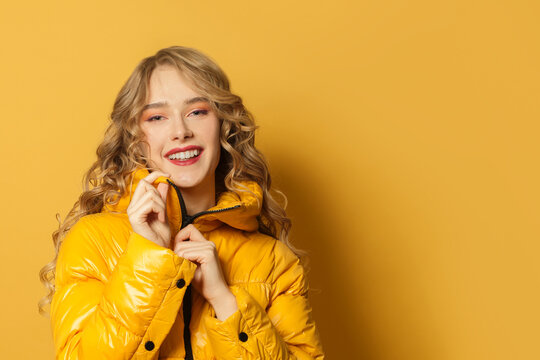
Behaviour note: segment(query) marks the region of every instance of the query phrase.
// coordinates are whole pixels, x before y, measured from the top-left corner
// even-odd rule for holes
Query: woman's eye
[[[147,120],[150,121],[160,120],[164,117],[160,115],[156,115],[151,117]]]
[[[192,114],[194,114],[196,116],[202,115],[206,115],[208,112],[208,110],[196,110],[191,113]]]

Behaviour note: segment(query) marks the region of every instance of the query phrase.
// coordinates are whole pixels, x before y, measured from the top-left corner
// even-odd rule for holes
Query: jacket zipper
[[[189,284],[184,295],[183,305],[184,330],[183,334],[185,349],[185,360],[194,360],[193,356],[191,342],[191,336],[189,327],[191,318],[191,309],[192,305],[191,290],[191,284]],[[241,207],[240,204],[231,207],[220,209],[202,211],[194,215],[190,216],[187,213],[186,207],[183,198],[179,189],[174,183],[167,179],[167,182],[172,185],[176,192],[180,203],[182,220],[180,229],[182,229],[193,222],[197,218],[203,215],[211,213],[217,213]]]

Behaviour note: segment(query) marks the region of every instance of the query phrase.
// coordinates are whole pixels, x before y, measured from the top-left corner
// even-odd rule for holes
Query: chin
[[[175,185],[181,188],[193,188],[200,184],[202,182],[195,179],[187,179],[184,177],[177,177],[173,175],[172,174],[171,178]]]

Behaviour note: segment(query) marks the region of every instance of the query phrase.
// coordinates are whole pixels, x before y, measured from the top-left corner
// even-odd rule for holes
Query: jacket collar
[[[202,232],[207,232],[215,229],[223,224],[245,231],[254,231],[258,229],[259,225],[256,217],[260,214],[263,196],[261,188],[255,181],[241,181],[240,186],[248,191],[237,192],[228,191],[220,195],[216,205],[201,213],[189,215],[197,216],[194,220],[192,219],[194,225]],[[128,179],[126,186],[126,191],[121,197],[117,204],[104,206],[101,212],[118,213],[126,213],[127,208],[131,200],[132,195],[136,188],[140,180],[147,176],[149,173],[148,169],[140,168],[134,171]],[[173,186],[170,186],[167,198],[167,214],[171,230],[174,234],[179,231],[182,224],[182,219],[188,218],[188,214],[182,213],[179,197]],[[159,177],[154,184],[172,182],[171,178],[163,177]]]

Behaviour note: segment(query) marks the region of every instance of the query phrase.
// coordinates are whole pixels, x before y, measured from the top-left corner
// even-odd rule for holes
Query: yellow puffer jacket
[[[303,267],[292,251],[281,242],[258,232],[257,216],[260,212],[262,197],[261,187],[253,182],[243,182],[253,193],[243,192],[239,195],[229,191],[221,195],[216,206],[195,219],[189,219],[208,240],[215,243],[225,278],[237,300],[238,310],[224,321],[218,320],[212,307],[190,285],[196,268],[195,264],[133,232],[126,211],[131,195],[140,180],[148,174],[148,170],[140,169],[134,172],[132,183],[117,205],[103,208],[103,212],[82,217],[67,234],[59,252],[56,270],[55,291],[51,307],[51,320],[57,359],[190,359],[190,351],[195,359],[323,359],[324,355],[307,297],[308,288]],[[171,187],[167,199],[167,211],[172,232],[176,234],[182,225],[182,217],[179,194]],[[169,181],[162,176],[155,183]]]

